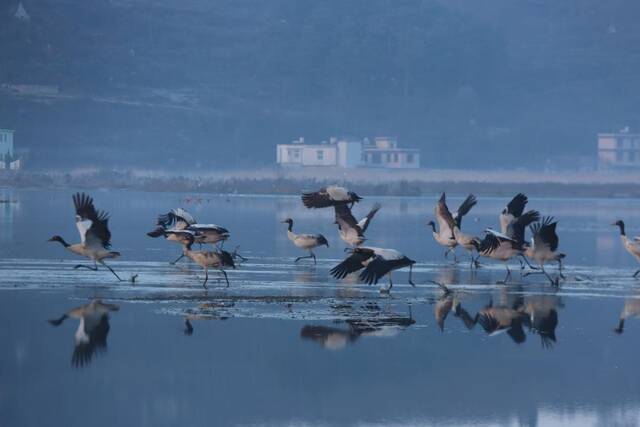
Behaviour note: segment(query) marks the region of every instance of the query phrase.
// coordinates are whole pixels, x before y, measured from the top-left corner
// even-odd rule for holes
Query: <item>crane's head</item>
[[[624,236],[625,234],[625,225],[623,221],[622,220],[618,220],[611,225],[615,226],[619,227],[621,235]]]
[[[280,222],[284,223],[291,224],[289,225],[293,224],[293,220],[290,218],[288,218]]]

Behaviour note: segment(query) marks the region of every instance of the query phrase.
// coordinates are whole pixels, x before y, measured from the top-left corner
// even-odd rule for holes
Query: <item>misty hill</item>
[[[0,71],[0,127],[16,128],[16,144],[30,149],[30,164],[41,167],[93,165],[137,165],[170,168],[248,167],[274,163],[274,144],[300,136],[316,142],[331,135],[397,135],[402,145],[423,149],[423,164],[445,167],[536,167],[551,157],[594,154],[595,132],[640,127],[637,110],[640,88],[640,27],[637,23],[640,2],[583,0],[572,5],[550,0],[519,2],[492,0],[482,2],[365,0],[345,1],[255,0],[23,0],[29,20],[14,17],[18,1],[6,0],[0,5],[2,65]]]

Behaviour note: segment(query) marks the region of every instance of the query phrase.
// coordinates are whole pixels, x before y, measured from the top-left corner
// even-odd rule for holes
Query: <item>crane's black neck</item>
[[[620,232],[621,236],[626,236],[625,230],[625,226],[624,223],[621,222],[617,224],[620,229]]]
[[[288,231],[292,232],[293,222],[294,221],[289,221],[288,224]]]
[[[70,246],[63,238],[59,236],[56,236],[50,240],[53,241],[60,243],[63,247],[67,248]]]
[[[429,224],[431,227],[434,233],[437,233],[436,226],[435,228],[435,224],[434,222],[430,222]]]

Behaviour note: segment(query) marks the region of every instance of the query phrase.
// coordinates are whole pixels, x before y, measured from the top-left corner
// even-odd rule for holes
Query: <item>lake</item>
[[[224,425],[294,426],[357,425],[559,425],[640,425],[640,380],[636,363],[640,340],[640,323],[632,316],[640,313],[640,281],[631,277],[639,265],[622,247],[614,220],[625,219],[630,237],[640,233],[640,201],[625,199],[530,199],[528,207],[559,219],[560,250],[566,253],[564,279],[556,289],[541,275],[522,276],[516,260],[511,265],[513,276],[509,285],[497,284],[505,275],[504,264],[485,261],[478,271],[470,271],[468,259],[459,248],[460,264],[446,260],[426,225],[432,216],[436,198],[380,198],[368,195],[353,209],[359,218],[378,200],[383,206],[367,231],[368,245],[397,249],[416,260],[413,288],[407,283],[407,271],[395,272],[391,295],[380,294],[379,287],[359,284],[355,276],[337,282],[328,271],[346,256],[333,221],[333,209],[307,210],[297,197],[91,191],[97,208],[109,211],[113,248],[123,256],[109,264],[125,279],[137,274],[136,282],[119,282],[107,271],[73,270],[77,263],[89,264],[46,240],[57,233],[70,242],[78,241],[70,190],[0,190],[0,340],[0,422],[1,426]],[[146,236],[158,215],[181,205],[202,222],[228,227],[232,236],[224,248],[237,250],[248,260],[229,272],[230,288],[212,271],[208,290],[202,289],[202,269],[190,262],[168,263],[181,252],[178,244]],[[325,234],[331,247],[317,249],[318,263],[292,260],[303,253],[288,242],[283,218],[294,218],[294,231]],[[480,234],[487,226],[498,227],[498,215],[509,198],[482,198],[463,222],[464,231]],[[63,319],[57,327],[47,322],[96,299],[118,307],[101,318],[85,321],[95,332],[80,338],[77,318]],[[448,198],[452,211],[462,200],[461,195]],[[444,293],[432,280],[448,285],[451,293]],[[620,315],[629,316],[620,331]]]

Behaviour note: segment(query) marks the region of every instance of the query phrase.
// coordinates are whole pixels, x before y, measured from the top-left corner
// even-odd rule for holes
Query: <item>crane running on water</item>
[[[391,275],[392,271],[406,267],[409,267],[409,277],[408,281],[413,287],[415,285],[412,280],[412,266],[416,262],[396,250],[373,247],[361,247],[352,248],[350,255],[338,265],[332,268],[330,272],[334,278],[339,279],[345,278],[349,274],[364,269],[359,276],[360,280],[370,285],[377,284],[380,279],[388,274],[389,283],[389,287],[381,290],[382,293],[389,293],[393,285]]]
[[[626,235],[625,228],[625,224],[621,219],[611,224],[619,227],[620,231],[620,235],[621,241],[625,250],[630,254],[638,261],[640,262],[640,238],[636,236],[632,242]],[[633,275],[635,279],[640,273],[640,269],[638,269]]]
[[[434,209],[434,213],[440,230],[436,230],[436,226],[434,221],[430,221],[428,224],[432,229],[434,240],[439,244],[447,248],[444,255],[447,259],[449,252],[453,252],[454,260],[457,263],[457,258],[455,252],[455,248],[458,244],[454,232],[455,228],[461,229],[462,217],[468,213],[477,203],[475,196],[471,194],[463,201],[454,214],[451,213],[446,203],[446,196],[443,192]]]
[[[97,264],[104,265],[119,281],[123,281],[111,267],[105,263],[105,259],[112,259],[120,256],[120,252],[110,251],[111,243],[110,244],[111,234],[108,226],[109,214],[103,211],[97,211],[94,206],[92,198],[84,193],[77,193],[72,196],[76,212],[76,225],[80,235],[81,242],[76,244],[68,244],[61,236],[57,235],[50,238],[49,241],[59,243],[70,252],[91,259],[94,263],[93,267],[79,264],[74,266],[74,269],[85,268],[94,271],[98,270]]]
[[[294,262],[297,262],[302,259],[313,258],[314,264],[317,264],[316,257],[313,251],[314,248],[323,245],[329,246],[327,239],[321,234],[297,234],[293,232],[293,221],[290,217],[281,222],[288,224],[287,235],[288,239],[297,247],[309,251],[309,255],[297,257]]]
[[[358,221],[357,222],[348,206],[344,204],[334,206],[335,214],[335,222],[338,226],[340,236],[343,241],[352,247],[361,245],[366,239],[364,234],[373,218],[381,207],[380,203],[376,203],[365,217]]]
[[[551,217],[544,217],[541,222],[536,222],[530,226],[532,236],[531,243],[526,249],[524,253],[526,257],[530,258],[539,264],[540,273],[544,274],[554,286],[558,286],[560,277],[563,277],[562,272],[562,260],[566,255],[562,253],[557,253],[559,243],[559,239],[556,232],[556,228],[557,222]],[[558,261],[560,268],[560,273],[558,278],[554,279],[544,270],[544,264],[551,261]],[[535,273],[529,272],[525,274],[525,276]]]
[[[205,272],[205,279],[202,286],[207,290],[208,272],[208,268],[214,268],[221,272],[225,279],[227,288],[229,286],[229,282],[225,267],[231,267],[235,269],[234,259],[232,254],[222,249],[217,249],[213,251],[199,250],[192,250],[191,247],[194,242],[194,238],[192,234],[188,234],[186,237],[188,241],[183,254],[201,266]]]

